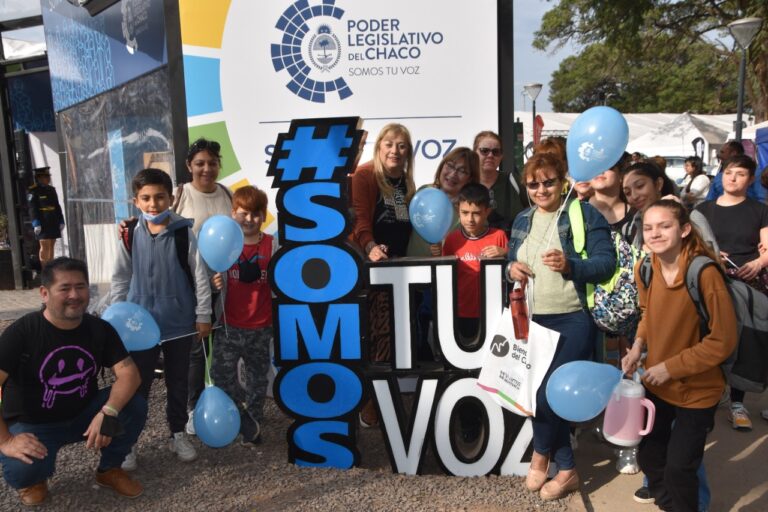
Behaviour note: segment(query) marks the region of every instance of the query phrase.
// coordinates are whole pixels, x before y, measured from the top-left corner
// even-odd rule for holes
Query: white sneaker
[[[191,462],[197,458],[197,453],[194,447],[190,442],[185,432],[178,432],[173,434],[173,437],[170,444],[171,451],[176,453],[178,458],[183,462]]]
[[[134,446],[131,450],[126,456],[124,460],[121,465],[121,468],[125,471],[134,471],[138,468],[137,462],[136,447]]]
[[[728,418],[732,423],[733,429],[741,431],[752,431],[752,423],[749,417],[749,413],[742,403],[734,402],[729,410]]]
[[[768,420],[768,409],[765,409],[761,411],[761,415],[764,419]]]
[[[197,434],[196,433],[194,425],[194,410],[188,413],[188,422],[186,423],[185,430],[186,433],[191,436],[195,436]]]

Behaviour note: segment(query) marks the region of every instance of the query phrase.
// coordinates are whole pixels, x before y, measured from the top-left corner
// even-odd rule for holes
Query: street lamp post
[[[754,17],[750,17],[737,20],[727,25],[728,29],[736,42],[742,51],[739,72],[739,85],[737,105],[737,115],[735,131],[735,139],[740,142],[742,138],[742,124],[744,93],[744,86],[746,71],[747,50],[755,36],[760,31],[763,19]]]
[[[531,83],[524,86],[524,90],[527,95],[531,98],[532,102],[532,141],[535,137],[536,113],[536,99],[541,91],[543,85],[540,83]]]

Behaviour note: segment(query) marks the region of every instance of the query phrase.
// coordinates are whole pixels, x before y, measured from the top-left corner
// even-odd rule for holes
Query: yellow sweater
[[[717,269],[711,266],[706,267],[700,277],[701,295],[709,315],[709,335],[700,338],[698,313],[685,285],[685,275],[689,260],[684,251],[680,258],[680,270],[672,285],[667,285],[663,277],[659,260],[652,254],[653,275],[648,290],[644,287],[639,274],[639,264],[635,271],[642,317],[638,328],[637,337],[645,340],[648,352],[645,367],[649,368],[661,362],[665,362],[672,379],[660,386],[644,384],[650,391],[667,402],[677,406],[689,408],[707,408],[717,404],[724,389],[725,381],[719,365],[733,352],[737,341],[737,323],[732,301],[724,281]]]

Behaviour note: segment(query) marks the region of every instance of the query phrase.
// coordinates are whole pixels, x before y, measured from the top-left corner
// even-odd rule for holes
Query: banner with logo
[[[77,0],[51,0],[42,3],[41,9],[44,25],[50,71],[54,108],[58,112],[126,83],[166,64],[168,60],[163,3],[151,0],[122,0],[93,17],[81,4],[87,3]]]
[[[272,193],[270,211],[274,215],[274,193],[266,173],[277,134],[288,129],[291,119],[348,116],[360,116],[369,135],[362,161],[370,159],[377,134],[389,122],[403,123],[411,132],[416,154],[416,184],[431,182],[439,160],[453,147],[472,144],[474,135],[481,130],[498,130],[497,0],[391,0],[387,2],[363,2],[356,0],[272,0],[266,3],[249,0],[179,0],[180,8],[187,108],[190,142],[203,135],[221,142],[223,155],[221,181],[235,188],[248,182]]]

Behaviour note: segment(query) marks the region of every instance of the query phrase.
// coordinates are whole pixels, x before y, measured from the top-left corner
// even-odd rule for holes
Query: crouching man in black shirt
[[[86,447],[102,451],[95,478],[98,484],[129,498],[139,497],[143,490],[141,484],[131,478],[120,467],[144,427],[148,405],[143,397],[135,394],[140,384],[139,372],[112,326],[102,320],[85,313],[89,300],[87,268],[82,261],[63,257],[55,259],[45,266],[41,275],[42,284],[40,291],[45,306],[42,311],[28,314],[9,326],[0,336],[0,385],[2,389],[2,416],[0,420],[0,460],[6,482],[18,491],[21,503],[33,506],[44,501],[48,495],[47,480],[54,474],[57,451],[64,445],[85,440]],[[98,390],[97,375],[102,367],[111,367],[116,382],[110,387]]]

